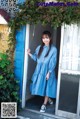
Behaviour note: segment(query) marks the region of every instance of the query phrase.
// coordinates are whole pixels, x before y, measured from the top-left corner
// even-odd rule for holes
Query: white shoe
[[[43,104],[41,107],[40,112],[45,112],[46,108],[47,107]]]
[[[50,97],[48,101],[50,105],[54,105],[53,104],[52,98],[51,100]]]

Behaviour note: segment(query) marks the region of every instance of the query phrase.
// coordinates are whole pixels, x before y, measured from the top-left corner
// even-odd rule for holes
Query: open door
[[[80,101],[79,103],[80,97],[80,25],[75,24],[67,25],[63,24],[62,28],[61,29],[61,38],[60,53],[59,62],[58,79],[57,93],[56,110],[56,115],[63,117],[69,118],[71,119],[75,119],[80,118],[79,115],[80,117]]]

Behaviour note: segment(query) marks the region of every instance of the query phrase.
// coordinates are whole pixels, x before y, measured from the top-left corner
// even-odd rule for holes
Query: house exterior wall
[[[5,53],[6,51],[7,49],[8,51],[8,45],[9,41],[8,43],[9,31],[9,27],[6,25],[0,25],[0,51],[1,53]]]

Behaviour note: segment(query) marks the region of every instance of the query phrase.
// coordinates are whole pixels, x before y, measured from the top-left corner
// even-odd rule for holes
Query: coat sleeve
[[[57,61],[57,50],[56,46],[53,50],[53,52],[50,59],[49,64],[49,68],[48,72],[50,72],[50,73],[55,69]]]
[[[33,54],[32,53],[30,57],[35,61],[37,61],[37,56],[40,48],[40,44],[39,47],[38,45],[34,53]]]

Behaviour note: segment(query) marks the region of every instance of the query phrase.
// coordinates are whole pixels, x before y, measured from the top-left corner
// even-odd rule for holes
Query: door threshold
[[[54,115],[46,113],[42,113],[36,110],[32,110],[32,109],[25,108],[25,110],[33,112],[39,114],[43,114],[41,115],[52,117],[56,119],[68,119],[66,118],[65,118]]]

